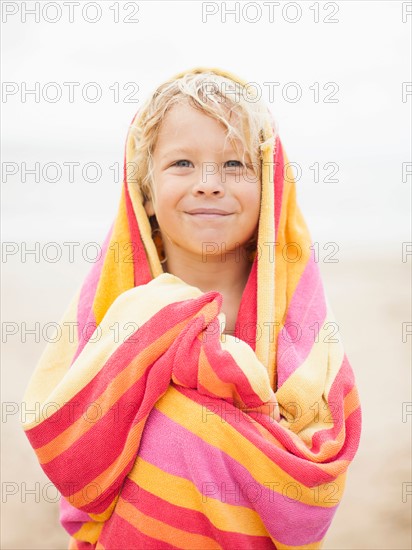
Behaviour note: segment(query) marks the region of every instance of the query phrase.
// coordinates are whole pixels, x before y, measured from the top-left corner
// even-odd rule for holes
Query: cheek
[[[157,201],[159,205],[161,203],[169,205],[174,204],[180,199],[183,194],[182,190],[182,186],[178,181],[174,181],[173,177],[164,177],[164,176],[157,179],[155,183],[157,192]]]
[[[255,212],[259,213],[261,200],[261,191],[260,187],[252,186],[249,183],[249,187],[245,186],[244,199],[245,204],[248,206],[249,210]]]
[[[158,197],[158,202],[157,206],[158,218],[165,220],[173,220],[175,216],[177,209],[176,201],[173,196],[169,193],[160,193]]]
[[[168,231],[173,226],[177,226],[177,218],[179,211],[179,197],[173,187],[170,185],[162,186],[161,184],[158,188],[156,210],[157,219],[160,226],[168,227]]]
[[[260,206],[261,197],[260,193],[255,193],[250,196],[249,200],[250,208],[249,213],[250,211],[250,218],[251,224],[254,228],[255,227],[257,226],[259,222],[260,212]]]

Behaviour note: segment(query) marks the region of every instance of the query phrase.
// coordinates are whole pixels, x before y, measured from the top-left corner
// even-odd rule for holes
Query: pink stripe
[[[113,222],[102,245],[102,252],[100,257],[89,272],[85,280],[81,290],[77,312],[78,332],[78,338],[79,344],[76,352],[72,360],[72,364],[83,349],[87,341],[91,336],[93,332],[92,327],[97,325],[93,310],[93,304],[98,284],[105,259],[107,250],[113,230],[114,224]],[[89,329],[84,331],[87,322]]]
[[[95,545],[88,542],[77,540],[72,537],[71,538],[69,542],[70,546],[70,548],[74,548],[77,550],[93,550],[95,549]]]
[[[134,285],[137,286],[148,283],[153,278],[151,272],[149,264],[141,237],[136,217],[130,196],[127,169],[127,163],[130,161],[127,158],[127,147],[130,136],[131,129],[140,112],[140,109],[138,109],[132,119],[126,139],[124,149],[123,177],[126,206],[131,241],[133,248]]]
[[[353,388],[355,384],[354,375],[345,353],[342,364],[331,387],[328,398],[328,402],[331,414],[326,416],[327,421],[331,423],[331,428],[326,430],[322,430],[315,433],[313,437],[313,445],[312,449],[315,453],[323,443],[333,441],[337,437],[343,426],[345,427],[345,432],[357,434],[355,438],[346,437],[342,449],[338,449],[336,456],[330,455],[330,460],[342,459],[351,460],[354,456],[359,442],[360,434],[360,429],[353,426],[353,433],[348,423],[350,417],[352,425],[356,416],[361,423],[361,411],[360,406],[346,419],[344,418],[343,403],[346,396]],[[327,411],[320,411],[324,419]],[[356,413],[355,417],[351,418]]]
[[[106,524],[99,538],[99,542],[101,542],[106,550],[176,550],[177,547],[159,540],[145,535],[139,531],[133,526],[114,512],[111,518]]]
[[[256,349],[257,300],[257,267],[258,255],[256,255],[243,293],[235,326],[235,331],[234,336],[244,341],[255,351]]]
[[[253,479],[248,470],[219,449],[211,446],[158,411],[154,409],[148,418],[142,439],[139,453],[140,457],[166,472],[192,481],[204,498],[213,498],[234,505],[240,505],[256,510],[270,535],[280,542],[292,546],[304,545],[323,539],[336,511],[336,507],[330,508],[310,506],[293,499],[302,488],[297,482],[286,487],[274,486],[281,494],[271,488],[272,478],[266,481],[267,486],[259,484]]]
[[[321,280],[318,267],[314,259],[314,251],[312,250],[307,264],[293,296],[291,300],[283,329],[279,332],[277,357],[278,387],[282,386],[285,381],[296,371],[308,356],[314,344],[314,337],[323,325],[326,315],[326,304]]]
[[[124,187],[125,193],[126,208],[130,235],[132,249],[133,259],[134,285],[139,286],[147,283],[153,279],[144,246],[141,239],[140,232],[129,193],[127,181]],[[125,172],[127,177],[126,164],[125,166]]]
[[[92,521],[89,515],[82,511],[74,507],[62,496],[59,503],[60,513],[60,521],[65,530],[71,535],[77,532],[82,526],[86,522]]]

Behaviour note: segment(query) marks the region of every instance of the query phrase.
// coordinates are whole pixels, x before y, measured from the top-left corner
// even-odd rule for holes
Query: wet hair
[[[130,128],[130,134],[134,140],[134,154],[131,160],[134,174],[133,181],[137,183],[144,203],[153,198],[153,174],[154,170],[153,155],[162,122],[170,109],[177,104],[188,105],[219,121],[226,128],[226,139],[231,139],[235,149],[241,158],[245,169],[251,168],[248,178],[252,173],[260,185],[262,174],[262,150],[274,136],[264,139],[264,128],[271,127],[275,136],[277,132],[276,123],[271,112],[258,96],[251,86],[241,84],[233,80],[210,71],[197,69],[186,73],[182,76],[165,82],[155,89],[138,113]],[[156,217],[152,215],[149,219],[152,229],[152,235],[160,259],[164,257],[163,243]],[[245,247],[249,260],[253,261],[256,254],[257,238],[257,229]],[[241,143],[242,154],[236,146]]]
[[[189,105],[220,122],[226,129],[226,139],[231,139],[236,151],[240,154],[235,139],[242,144],[242,163],[251,166],[257,180],[261,182],[261,170],[262,148],[266,143],[263,139],[263,130],[268,121],[274,130],[274,121],[271,113],[261,99],[256,94],[251,86],[244,86],[239,83],[210,71],[184,73],[181,78],[170,80],[160,85],[141,108],[130,129],[131,134],[135,140],[133,164],[136,168],[134,179],[137,183],[145,201],[152,197],[154,164],[153,166],[153,156],[161,124],[167,112],[176,104],[184,104]],[[251,162],[246,163],[244,158],[248,155]]]

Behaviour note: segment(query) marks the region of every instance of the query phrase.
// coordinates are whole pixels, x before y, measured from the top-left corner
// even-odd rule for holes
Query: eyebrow
[[[197,151],[197,148],[192,148],[189,147],[185,148],[173,148],[169,149],[163,154],[163,158],[167,157],[171,155],[180,154],[190,154]],[[225,150],[225,154],[237,154],[236,150],[232,148]]]
[[[167,156],[173,154],[177,154],[182,153],[184,154],[193,151],[189,148],[170,148],[172,149],[168,149],[164,154],[164,156]]]

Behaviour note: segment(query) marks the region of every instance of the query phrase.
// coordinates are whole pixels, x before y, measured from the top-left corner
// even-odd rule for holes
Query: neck
[[[202,257],[191,255],[180,249],[174,249],[172,254],[163,265],[164,271],[172,274],[178,277],[190,285],[198,288],[203,292],[214,290],[226,295],[241,295],[247,282],[252,265],[252,263],[247,259],[245,251],[241,250],[223,255],[209,255]]]

